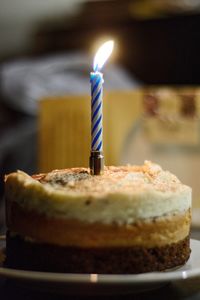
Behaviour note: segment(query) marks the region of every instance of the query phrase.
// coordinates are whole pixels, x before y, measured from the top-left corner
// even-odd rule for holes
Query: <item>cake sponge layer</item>
[[[189,210],[183,213],[159,217],[153,219],[143,220],[139,220],[133,224],[128,224],[120,225],[116,223],[110,224],[95,223],[91,224],[85,222],[74,220],[53,218],[40,215],[35,212],[30,212],[24,211],[18,204],[13,203],[10,212],[10,216],[8,220],[8,228],[13,232],[15,232],[29,240],[39,243],[40,242],[63,246],[73,246],[85,248],[89,248],[91,247],[98,248],[119,247],[123,246],[127,247],[136,246],[140,246],[148,248],[167,245],[172,243],[176,243],[189,235],[191,215]]]

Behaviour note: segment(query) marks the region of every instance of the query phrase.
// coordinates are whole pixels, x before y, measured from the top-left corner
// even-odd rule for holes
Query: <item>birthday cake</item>
[[[91,176],[87,168],[76,168],[61,170],[56,170],[49,173],[30,176],[20,171],[7,175],[5,181],[5,189],[7,220],[7,233],[6,266],[24,269],[73,273],[138,273],[164,270],[182,265],[187,261],[190,255],[190,246],[189,242],[191,213],[191,188],[183,184],[171,173],[163,170],[159,165],[147,161],[141,166],[105,167],[104,174],[100,176]]]

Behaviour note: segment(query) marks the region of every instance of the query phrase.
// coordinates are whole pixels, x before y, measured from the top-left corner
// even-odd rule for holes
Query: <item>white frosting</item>
[[[109,167],[103,176],[91,176],[86,172],[81,175],[77,175],[73,177],[73,170],[68,170],[50,173],[40,182],[24,173],[20,172],[9,175],[6,182],[6,197],[12,201],[16,201],[23,207],[50,216],[71,219],[75,219],[91,223],[98,222],[109,224],[114,222],[120,224],[129,224],[133,223],[139,219],[145,219],[158,217],[171,214],[176,214],[188,210],[191,206],[191,188],[182,184],[176,177],[167,171],[163,171],[160,166],[146,162],[141,168],[128,166],[126,167]],[[65,180],[60,184],[58,183],[61,178]]]

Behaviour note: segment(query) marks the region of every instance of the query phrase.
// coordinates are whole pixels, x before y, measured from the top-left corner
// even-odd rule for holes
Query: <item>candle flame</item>
[[[110,40],[110,41],[105,42],[98,50],[94,58],[93,68],[95,72],[98,71],[100,71],[103,66],[111,54],[114,46],[114,41]]]

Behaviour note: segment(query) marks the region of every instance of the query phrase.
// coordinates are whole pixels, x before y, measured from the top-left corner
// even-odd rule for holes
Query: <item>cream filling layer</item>
[[[18,234],[27,241],[73,247],[74,246],[89,248],[92,247],[124,247],[141,246],[149,248],[154,247],[158,247],[178,242],[185,239],[189,235],[191,218],[190,211],[173,216],[158,217],[152,220],[139,221],[131,225],[121,225],[113,224],[109,225],[98,223],[90,224],[74,220],[50,218],[45,217],[34,212],[27,212],[22,209],[14,202],[11,209],[11,217],[8,221],[8,227],[10,231]]]
[[[9,211],[9,202],[17,202],[21,207],[30,211],[35,211],[40,214],[52,217],[74,220],[90,223],[94,223],[99,222],[105,224],[110,224],[114,223],[121,224],[131,224],[135,222],[139,219],[145,219],[184,212],[191,208],[191,189],[187,186],[180,184],[178,189],[174,190],[156,190],[153,185],[145,185],[142,189],[128,190],[121,190],[105,192],[102,189],[102,193],[78,192],[69,191],[67,192],[63,189],[56,189],[48,184],[43,184],[22,172],[18,172],[8,176],[6,183],[6,198]]]

